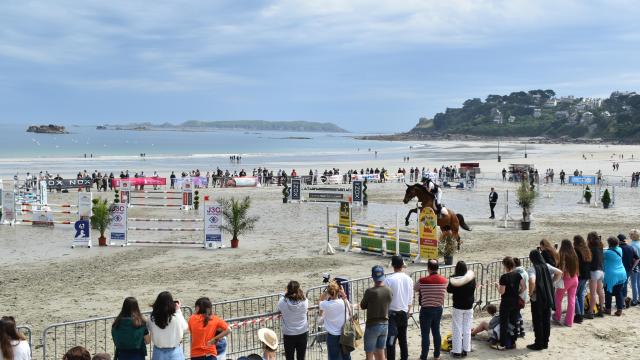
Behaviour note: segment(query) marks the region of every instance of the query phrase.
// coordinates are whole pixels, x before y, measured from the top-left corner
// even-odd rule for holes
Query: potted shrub
[[[289,189],[288,185],[285,180],[283,185],[284,187],[282,191],[283,199],[283,203],[287,203],[289,194]]]
[[[522,181],[516,193],[517,197],[517,204],[522,208],[523,212],[523,218],[521,222],[521,226],[522,230],[529,230],[531,221],[530,218],[532,208],[533,208],[536,196],[537,195],[532,186],[529,185],[526,181]]]
[[[195,193],[194,199],[193,206],[194,204],[194,209],[197,210],[199,209],[199,201],[200,203],[199,191],[197,190],[195,190],[194,195]]]
[[[105,233],[111,221],[110,211],[110,207],[106,199],[93,199],[92,214],[90,221],[92,229],[98,230],[100,234],[99,241],[99,246],[106,246],[107,244],[106,240]]]
[[[119,194],[120,190],[116,189],[114,191],[114,203],[120,203],[120,198]]]
[[[231,246],[233,248],[237,248],[239,241],[238,236],[253,230],[254,226],[258,219],[256,216],[249,216],[248,213],[251,205],[251,201],[249,195],[243,199],[239,200],[234,198],[221,200],[221,203],[223,210],[222,214],[225,222],[221,225],[221,229],[232,235]]]
[[[611,202],[611,197],[609,192],[606,188],[601,199],[602,204],[605,209],[609,208],[609,206]]]
[[[591,190],[589,186],[586,186],[584,193],[584,198],[587,204],[590,204],[590,199],[591,201],[592,195]]]
[[[453,265],[453,256],[456,250],[456,242],[451,232],[443,232],[440,240],[438,243],[438,252],[440,256],[443,256],[445,265]]]

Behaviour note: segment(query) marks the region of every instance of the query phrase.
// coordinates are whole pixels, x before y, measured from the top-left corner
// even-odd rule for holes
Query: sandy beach
[[[0,249],[2,261],[0,276],[0,313],[16,315],[20,323],[31,325],[37,338],[46,324],[116,314],[123,298],[132,294],[143,304],[151,303],[159,291],[170,290],[187,305],[192,305],[199,296],[210,296],[213,302],[281,292],[289,280],[296,279],[306,288],[320,285],[324,271],[351,278],[367,276],[372,265],[383,264],[388,269],[388,260],[377,256],[340,252],[332,256],[318,254],[326,242],[325,213],[328,205],[332,223],[337,221],[337,204],[282,204],[279,187],[249,188],[203,189],[202,194],[215,198],[250,196],[253,202],[251,213],[261,217],[254,232],[241,237],[239,248],[208,251],[195,247],[160,246],[100,247],[70,249],[71,229],[66,225],[50,229],[22,225],[0,227]],[[482,153],[495,151],[494,144],[465,144],[465,150],[456,155],[457,143],[442,143],[440,154],[416,154],[408,165],[398,160],[382,159],[365,163],[341,163],[340,168],[383,167],[393,170],[414,165],[434,167],[478,159],[488,179],[479,181],[475,190],[446,190],[443,199],[447,206],[464,215],[473,231],[462,232],[463,246],[454,258],[485,263],[507,256],[525,256],[544,236],[555,242],[594,230],[604,237],[628,232],[640,225],[640,216],[637,212],[638,188],[616,186],[616,207],[607,210],[580,204],[581,186],[558,186],[558,174],[562,167],[568,174],[577,168],[590,175],[599,169],[608,177],[617,181],[640,169],[636,154],[640,154],[640,146],[540,145],[528,147],[528,159],[519,155],[521,143],[511,145],[510,154],[499,163]],[[596,353],[612,358],[627,358],[638,350],[635,333],[640,325],[640,309],[631,308],[619,319],[611,317],[588,322],[571,328],[553,327],[551,350],[539,354],[520,349],[508,352],[495,352],[480,340],[475,341],[471,359],[506,358],[525,359],[545,359],[562,356],[576,358]],[[508,228],[501,228],[499,220],[490,220],[487,199],[489,188],[494,185],[501,196],[497,209],[497,218],[503,217],[506,191],[514,192],[516,184],[503,182],[496,177],[499,171],[510,163],[532,163],[541,171],[552,167],[556,173],[556,184],[542,185],[533,214],[532,231],[519,231],[513,221]],[[354,218],[363,222],[382,225],[395,225],[396,211],[403,217],[412,206],[400,203],[406,187],[401,183],[370,184],[368,192],[370,204],[367,208],[354,211]],[[131,208],[129,217],[201,217],[200,213],[171,210]],[[129,237],[149,240],[200,239],[196,233],[130,232]],[[420,344],[419,329],[410,329],[412,359],[417,357]],[[49,195],[50,203],[75,203],[75,193]],[[618,172],[611,172],[612,153],[625,153]],[[521,214],[512,195],[509,203],[511,216],[519,221]],[[296,167],[306,172],[311,167],[304,164],[280,164],[282,168]],[[527,321],[528,334],[521,347],[532,341],[531,324]],[[410,264],[408,272],[425,268],[425,264]],[[451,325],[446,320],[441,331],[446,334]],[[95,193],[94,196],[113,197],[112,193]],[[337,239],[333,231],[330,240],[337,246]],[[362,351],[357,351],[353,358],[363,358]],[[476,149],[478,156],[469,155],[469,149]],[[522,312],[530,320],[529,308]],[[439,160],[445,153],[449,160]],[[589,160],[581,160],[586,152]],[[323,164],[312,164],[321,169]]]

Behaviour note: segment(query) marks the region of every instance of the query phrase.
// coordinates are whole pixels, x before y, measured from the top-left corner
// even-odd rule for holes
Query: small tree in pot
[[[196,210],[200,209],[199,208],[200,201],[199,192],[197,189],[194,193],[195,194],[193,202],[194,208]]]
[[[609,192],[606,188],[601,199],[602,205],[603,203],[603,208],[608,209],[611,202],[611,197]]]
[[[445,265],[453,265],[453,256],[456,250],[456,242],[451,232],[447,231],[441,234],[440,242],[439,240],[438,245],[438,254],[444,258]]]
[[[120,195],[119,197],[120,190],[116,189],[114,191],[114,203],[120,203]]]
[[[250,196],[248,196],[241,200],[233,198],[220,200],[223,210],[222,214],[225,221],[221,226],[221,229],[232,235],[231,246],[233,248],[237,248],[239,241],[238,236],[251,231],[254,227],[259,218],[255,216],[249,216],[248,214],[251,204]]]
[[[530,217],[532,208],[533,208],[537,194],[533,188],[527,182],[523,181],[517,190],[517,204],[522,208],[523,212],[523,218],[521,222],[521,226],[522,230],[529,230],[531,221]]]
[[[99,246],[106,246],[107,244],[105,234],[106,231],[111,222],[110,207],[106,199],[96,199],[98,198],[92,200],[93,204],[92,211],[92,216],[90,217],[90,221],[92,229],[98,230],[100,234],[99,241]]]

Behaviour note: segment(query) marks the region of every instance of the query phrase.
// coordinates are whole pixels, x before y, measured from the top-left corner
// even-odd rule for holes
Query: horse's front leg
[[[411,214],[416,213],[417,213],[417,209],[414,208],[414,209],[409,210],[406,217],[405,218],[405,226],[409,226],[409,221]]]

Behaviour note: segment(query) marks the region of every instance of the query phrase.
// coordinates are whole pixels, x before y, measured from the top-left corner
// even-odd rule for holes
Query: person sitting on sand
[[[471,336],[474,337],[483,331],[487,331],[489,335],[489,341],[493,344],[497,343],[500,338],[500,316],[497,307],[493,304],[489,304],[486,308],[487,313],[493,317],[488,321],[481,321],[476,327],[471,330]],[[514,329],[510,325],[510,331],[512,334]]]

